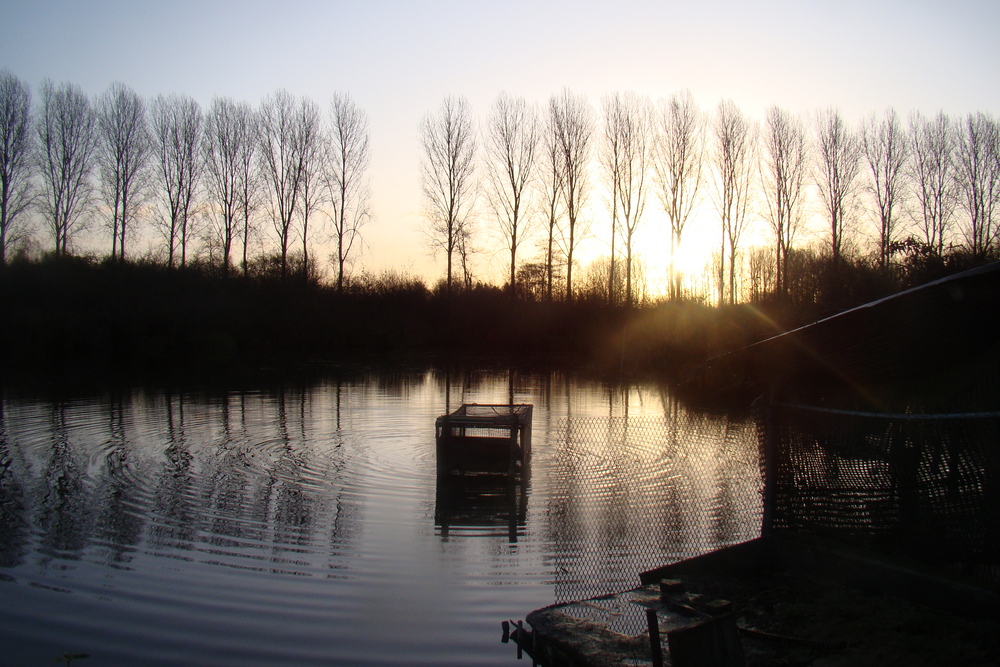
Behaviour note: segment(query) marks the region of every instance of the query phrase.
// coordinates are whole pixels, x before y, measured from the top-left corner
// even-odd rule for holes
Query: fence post
[[[648,635],[650,643],[651,657],[653,667],[663,667],[663,658],[662,649],[659,632],[657,613],[655,609],[646,609]]]

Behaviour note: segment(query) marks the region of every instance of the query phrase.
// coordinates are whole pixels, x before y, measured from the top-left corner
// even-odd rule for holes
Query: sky
[[[419,179],[421,118],[450,95],[467,97],[477,121],[484,121],[493,100],[503,90],[542,106],[564,87],[586,96],[597,113],[602,95],[628,90],[658,99],[688,88],[703,109],[713,111],[721,99],[732,99],[749,115],[759,119],[770,104],[804,115],[835,106],[852,122],[890,106],[904,115],[913,110],[963,115],[974,110],[1000,114],[1000,2],[978,0],[703,2],[678,3],[664,0],[544,1],[303,2],[90,0],[86,1],[0,0],[0,64],[37,89],[44,78],[75,83],[94,96],[118,80],[146,97],[177,92],[192,96],[206,108],[217,95],[256,103],[279,88],[310,97],[326,109],[334,92],[347,92],[370,116],[374,220],[367,226],[361,266],[374,273],[390,267],[435,280],[443,275],[443,258],[430,255]],[[659,274],[667,239],[655,200],[651,200],[639,247],[653,274]],[[599,234],[607,219],[596,168],[590,215],[595,233],[580,250],[585,258],[608,252]],[[502,281],[502,245],[484,235],[480,237],[480,275]],[[684,249],[690,262],[702,261],[714,237],[706,220],[704,238],[693,232]],[[478,223],[488,228],[490,215],[484,209]]]

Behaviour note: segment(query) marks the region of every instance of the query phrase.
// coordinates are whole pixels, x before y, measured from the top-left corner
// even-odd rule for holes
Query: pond
[[[639,571],[758,535],[761,510],[755,429],[751,420],[689,411],[662,386],[612,386],[560,373],[419,370],[411,372],[370,372],[235,391],[185,392],[143,389],[55,400],[6,394],[0,407],[0,665],[52,664],[62,654],[89,654],[79,665],[257,665],[502,664],[516,660],[513,646],[501,643],[501,624],[543,606],[636,586]],[[533,450],[522,493],[497,493],[492,481],[455,485],[437,477],[434,418],[465,403],[533,403]]]

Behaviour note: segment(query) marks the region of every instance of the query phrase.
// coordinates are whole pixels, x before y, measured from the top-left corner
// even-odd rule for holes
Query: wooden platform
[[[529,463],[531,451],[531,426],[533,405],[528,404],[465,404],[453,412],[436,418],[436,429],[438,475],[495,474],[507,475],[512,478],[521,476]]]
[[[641,588],[582,601],[550,606],[527,615],[532,632],[518,639],[541,665],[597,666],[626,664],[691,666],[705,664],[763,666],[881,667],[885,665],[995,665],[1000,651],[1000,593],[948,572],[932,571],[906,561],[881,557],[821,541],[769,537],[758,539],[641,574]],[[725,643],[714,637],[698,645],[689,633],[721,620],[738,634],[738,654],[706,663],[705,656]],[[660,642],[650,644],[650,611]],[[672,590],[666,597],[662,591],[661,580],[667,579]]]

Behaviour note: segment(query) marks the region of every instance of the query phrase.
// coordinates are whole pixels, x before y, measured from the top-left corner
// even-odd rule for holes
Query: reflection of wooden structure
[[[436,418],[437,457],[439,474],[459,475],[468,474],[504,474],[511,478],[521,476],[529,462],[531,450],[531,423],[533,406],[529,404],[507,405],[465,404],[453,412]]]
[[[511,479],[505,475],[485,474],[449,475],[438,475],[435,521],[443,536],[448,536],[452,530],[472,529],[479,534],[506,534],[511,544],[518,541],[518,530],[526,524],[527,484],[525,479]]]

